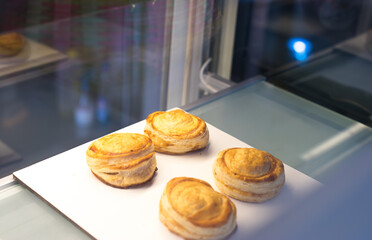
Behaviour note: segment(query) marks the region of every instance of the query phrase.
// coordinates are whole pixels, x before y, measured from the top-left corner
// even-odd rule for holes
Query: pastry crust
[[[152,113],[146,118],[145,134],[151,138],[155,146],[155,151],[164,153],[175,154],[180,154],[204,148],[209,144],[209,132],[206,123],[202,119],[179,109],[170,111],[166,112],[160,111]]]
[[[227,195],[236,199],[248,202],[262,202],[277,196],[280,192],[285,182],[284,165],[280,160],[268,153],[254,148],[230,148],[219,152],[213,166],[213,172],[216,184],[219,190]]]
[[[236,227],[236,208],[233,202],[228,198],[222,194],[215,191],[207,182],[195,178],[177,177],[168,182],[160,200],[160,206],[159,217],[161,222],[172,232],[186,239],[224,239],[233,232]]]
[[[16,55],[21,52],[24,47],[25,43],[23,36],[17,33],[13,32],[10,33],[0,34],[0,57],[8,57]]]
[[[156,169],[156,161],[154,147],[150,139],[146,136],[142,134],[132,133],[116,133],[107,135],[95,141],[91,144],[86,152],[86,157],[87,163],[94,175],[103,182],[111,186],[122,188],[126,188],[130,186],[143,183],[151,179]]]

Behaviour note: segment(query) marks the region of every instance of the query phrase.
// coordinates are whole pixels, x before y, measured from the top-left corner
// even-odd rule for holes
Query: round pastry
[[[208,145],[209,139],[209,132],[206,124],[202,119],[179,109],[166,112],[160,111],[152,113],[146,118],[145,134],[151,138],[155,146],[155,151],[172,154],[180,154],[204,148]]]
[[[285,180],[284,167],[281,161],[268,153],[254,148],[230,148],[219,152],[213,166],[213,173],[216,181],[216,185],[220,191],[233,198],[248,202],[262,202],[272,198],[279,194],[284,184]]]
[[[222,194],[215,191],[207,182],[195,178],[177,177],[168,182],[160,200],[160,206],[159,217],[161,222],[172,232],[186,239],[224,239],[233,232],[236,226],[236,208],[233,202],[227,197]]]
[[[0,34],[0,57],[8,57],[16,55],[21,52],[21,51],[24,47],[25,43],[23,36],[17,33],[14,32],[10,33]]]
[[[143,183],[151,179],[156,169],[156,161],[154,147],[150,139],[146,136],[142,134],[132,133],[115,133],[113,134],[107,135],[95,141],[91,144],[86,152],[87,163],[94,175],[103,182],[114,187],[124,188]]]

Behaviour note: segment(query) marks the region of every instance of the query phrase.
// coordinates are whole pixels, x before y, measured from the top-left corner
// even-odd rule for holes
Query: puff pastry
[[[146,118],[145,134],[151,138],[155,146],[155,151],[160,152],[174,154],[180,154],[204,148],[209,144],[209,132],[206,123],[202,119],[179,109],[170,111],[166,112],[160,111],[152,113]]]
[[[86,152],[86,157],[87,163],[94,175],[103,182],[114,187],[125,188],[134,185],[140,184],[145,182],[152,178],[156,169],[156,161],[154,147],[150,139],[146,136],[142,134],[132,133],[116,133],[107,135],[95,141],[91,144]]]
[[[5,57],[13,56],[16,55],[21,52],[21,51],[24,47],[25,43],[23,36],[17,33],[13,32],[9,33],[7,33],[0,35],[0,56]]]
[[[219,152],[213,166],[213,172],[216,183],[216,185],[220,191],[233,198],[248,202],[263,202],[276,196],[280,193],[285,181],[284,167],[281,161],[268,153],[254,148],[229,148]]]
[[[233,202],[228,198],[222,194],[215,191],[207,182],[195,178],[177,177],[169,181],[166,186],[161,198],[159,216],[161,222],[172,232],[186,239],[224,239],[233,232],[236,226],[236,208]]]

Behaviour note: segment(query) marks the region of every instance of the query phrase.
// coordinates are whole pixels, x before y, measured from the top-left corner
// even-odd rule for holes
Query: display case
[[[372,182],[370,164],[372,154],[371,101],[371,16],[372,5],[370,1],[254,1],[220,0],[82,1],[25,1],[0,4],[0,239],[102,239],[135,238],[178,239],[158,220],[160,194],[170,178],[185,175],[205,180],[215,188],[211,166],[216,154],[225,147],[246,146],[267,151],[284,162],[288,179],[280,196],[261,205],[233,200],[238,210],[238,229],[231,235],[231,239],[252,238],[311,239],[316,238],[367,239],[371,237],[369,230],[371,193],[366,190]],[[84,152],[92,141],[110,133],[132,131],[142,133],[145,118],[152,112],[174,109],[180,108],[206,121],[211,134],[209,146],[203,150],[183,156],[158,155],[158,170],[151,183],[137,188],[115,189],[101,183],[89,172]],[[135,211],[148,222],[137,220]],[[133,207],[120,206],[121,200]],[[111,202],[110,214],[104,211]],[[119,232],[114,226],[124,223]]]

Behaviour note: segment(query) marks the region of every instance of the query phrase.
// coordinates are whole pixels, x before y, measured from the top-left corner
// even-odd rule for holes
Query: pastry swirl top
[[[110,134],[96,140],[89,146],[86,152],[86,157],[87,163],[93,173],[98,179],[107,184],[114,187],[125,188],[143,183],[151,179],[156,170],[156,161],[154,147],[151,140],[146,135],[135,133],[113,133],[115,134]]]
[[[260,202],[265,201],[278,195],[285,182],[284,167],[283,163],[278,159],[266,152],[253,148],[229,148],[219,152],[215,161],[213,168],[213,172],[218,188],[224,193],[231,197],[241,200],[251,202]]]
[[[144,131],[145,134],[150,137],[155,147],[155,151],[171,154],[180,154],[204,148],[209,144],[209,132],[205,121],[180,109],[176,109],[168,112],[160,111],[151,113],[146,119],[146,123]]]
[[[112,158],[120,156],[125,155],[133,154],[139,152],[148,147],[152,144],[150,139],[144,135],[135,133],[116,133],[107,135],[93,142],[88,149],[87,155],[91,157]]]
[[[179,109],[167,112],[158,111],[151,114],[147,118],[147,123],[151,124],[153,130],[159,131],[165,135],[170,136],[174,138],[185,139],[194,138],[194,137],[204,133],[206,130],[206,125],[204,121],[198,117],[187,113]]]
[[[236,208],[233,202],[223,194],[217,192],[206,182],[198,179],[185,177],[176,177],[169,181],[166,186],[161,198],[159,208],[159,217],[161,222],[172,232],[186,239],[224,239],[233,232],[236,227]]]
[[[266,152],[253,148],[229,148],[220,152],[216,160],[218,165],[228,178],[248,182],[255,182],[255,183],[272,181],[278,178],[279,175],[283,174],[284,167],[281,161],[270,154]]]
[[[113,134],[107,135],[95,141],[91,144],[86,152],[88,164],[93,170],[98,170],[102,168],[119,169],[127,169],[137,165],[153,157],[154,153],[154,148],[150,139],[146,136],[142,134],[132,133],[115,133]]]
[[[258,177],[264,175],[268,173],[271,167],[271,161],[272,156],[268,155],[263,152],[256,149],[240,148],[234,148],[236,149],[231,149],[225,152],[223,158],[227,168],[229,168],[232,172],[237,173],[241,176],[252,177]]]
[[[218,227],[226,224],[231,214],[235,214],[235,206],[227,197],[213,190],[213,189],[208,183],[198,179],[182,177],[172,179],[167,185],[166,190],[167,197],[170,204],[177,213],[185,218],[194,225],[202,227]]]

